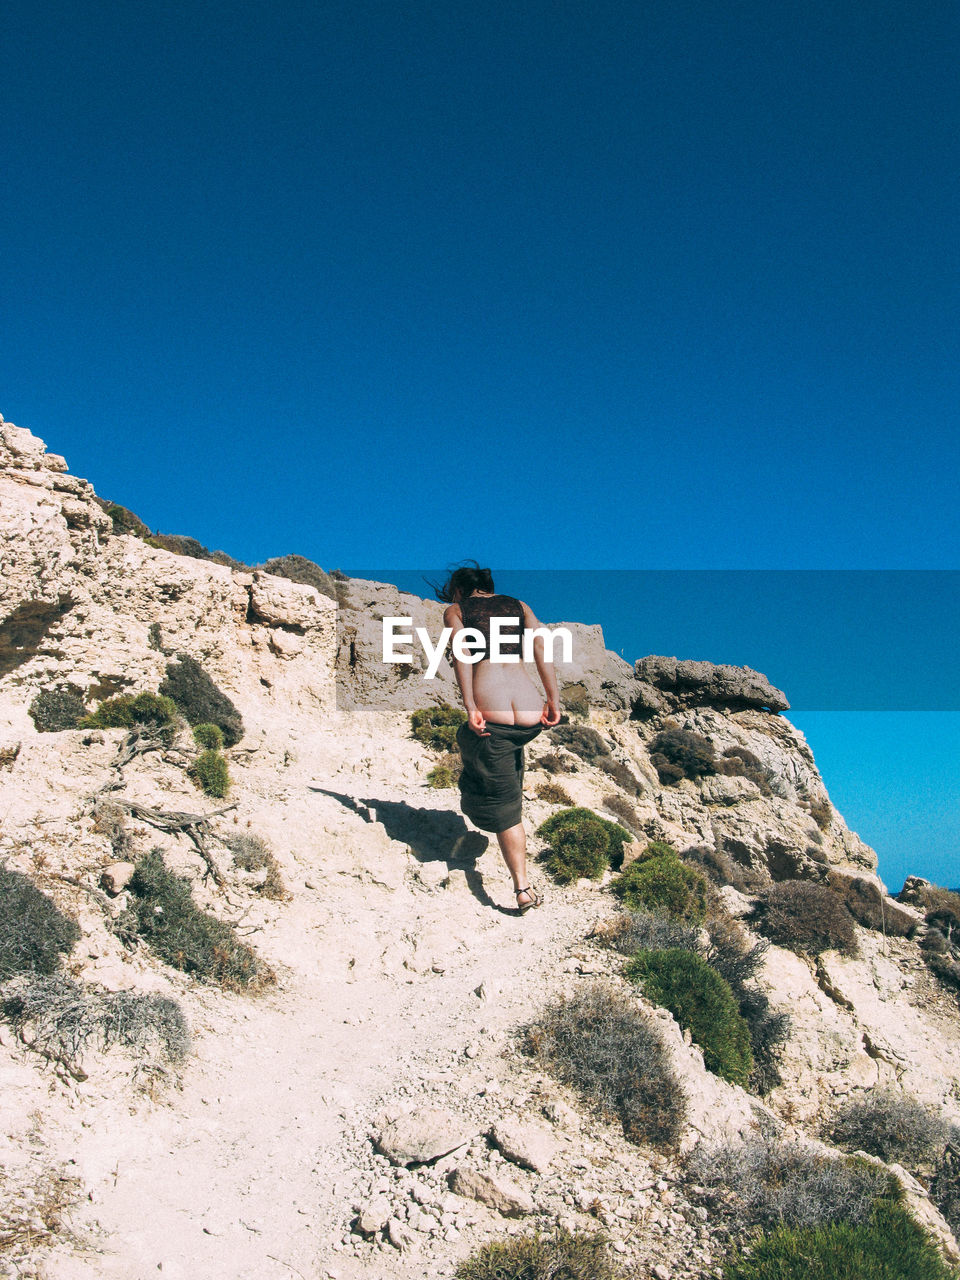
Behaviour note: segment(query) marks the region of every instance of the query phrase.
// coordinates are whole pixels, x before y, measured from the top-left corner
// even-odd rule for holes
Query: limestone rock
[[[491,1138],[505,1158],[520,1166],[541,1174],[545,1174],[558,1154],[559,1146],[552,1134],[542,1126],[512,1121],[500,1121],[491,1129]]]
[[[358,1216],[356,1224],[357,1228],[361,1234],[370,1236],[386,1228],[392,1212],[390,1203],[385,1197],[379,1197],[367,1203],[363,1208]]]
[[[460,1117],[442,1108],[427,1108],[413,1114],[400,1116],[384,1125],[376,1139],[376,1148],[394,1164],[403,1165],[426,1163],[436,1160],[467,1144],[473,1136]]]
[[[517,1217],[534,1212],[534,1205],[531,1197],[526,1191],[504,1178],[494,1177],[466,1167],[458,1166],[450,1176],[450,1188],[458,1195],[478,1201],[507,1217]]]
[[[126,888],[135,871],[135,865],[127,861],[117,861],[108,865],[101,871],[100,884],[108,893],[115,896]]]
[[[708,705],[718,707],[745,708],[749,707],[777,712],[789,709],[789,703],[783,693],[770,684],[766,677],[750,668],[723,664],[717,665],[703,661],[678,660],[674,657],[651,655],[638,661],[634,668],[635,678],[668,694],[676,706]]]

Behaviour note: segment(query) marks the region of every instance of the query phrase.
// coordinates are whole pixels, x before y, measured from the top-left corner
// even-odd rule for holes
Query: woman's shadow
[[[489,845],[489,838],[481,832],[470,830],[461,816],[449,810],[418,808],[401,801],[393,801],[380,798],[358,798],[311,784],[307,789],[331,797],[366,820],[381,823],[391,838],[406,844],[419,863],[445,862],[449,872],[459,870],[463,872],[469,890],[481,905],[510,916],[518,915],[518,911],[498,905],[487,892],[476,864]]]

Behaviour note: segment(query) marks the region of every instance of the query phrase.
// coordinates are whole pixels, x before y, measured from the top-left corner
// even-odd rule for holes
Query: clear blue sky
[[[960,10],[947,0],[670,2],[350,3],[72,3],[16,0],[3,10],[0,410],[66,455],[72,468],[163,532],[185,532],[250,562],[294,550],[327,566],[443,564],[462,557],[527,569],[957,569],[960,215]],[[936,857],[956,858],[956,828],[937,818]],[[839,761],[865,758],[835,735]]]

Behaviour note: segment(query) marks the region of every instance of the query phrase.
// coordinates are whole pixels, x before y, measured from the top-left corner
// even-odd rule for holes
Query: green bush
[[[454,1280],[621,1280],[625,1273],[611,1256],[603,1235],[577,1231],[572,1233],[558,1226],[551,1235],[532,1234],[487,1242],[459,1264],[454,1274]]]
[[[722,1222],[740,1234],[757,1227],[785,1226],[811,1228],[834,1222],[862,1223],[868,1220],[877,1198],[890,1192],[896,1185],[891,1174],[861,1159],[837,1158],[802,1142],[780,1140],[770,1136],[756,1135],[744,1141],[729,1141],[710,1148],[702,1143],[687,1158],[686,1173],[691,1182],[690,1195],[710,1203],[713,1221]]]
[[[522,1048],[560,1082],[576,1090],[582,1099],[608,1120],[619,1121],[627,1139],[666,1148],[676,1142],[686,1117],[686,1098],[670,1066],[669,1054],[656,1019],[644,1013],[628,995],[599,983],[578,989],[572,997],[555,1002],[522,1031]]]
[[[142,538],[148,537],[150,533],[148,526],[137,516],[133,512],[119,504],[96,498],[97,502],[111,519],[114,535],[130,534]]]
[[[215,798],[224,798],[229,790],[230,780],[226,757],[220,752],[214,749],[208,749],[201,752],[190,768],[191,773],[206,794]]]
[[[232,747],[242,738],[244,731],[243,721],[239,711],[229,697],[220,690],[200,664],[189,655],[182,654],[167,664],[165,678],[160,687],[160,692],[173,700],[191,726],[213,724],[222,730],[225,747]]]
[[[701,735],[691,731],[679,729],[666,729],[654,736],[649,745],[651,760],[663,784],[668,785],[683,778],[693,779],[716,773],[717,769],[716,757],[712,744]]]
[[[232,927],[198,908],[192,898],[189,882],[166,868],[161,849],[154,849],[139,860],[130,883],[131,905],[136,917],[138,931],[150,947],[167,963],[204,981],[213,982],[232,990],[256,990],[276,980],[273,971],[248,946],[238,939]]]
[[[689,1029],[693,1039],[702,1049],[706,1067],[730,1082],[746,1087],[753,1067],[749,1029],[740,1012],[731,987],[702,957],[684,949],[672,948],[661,951],[639,952],[626,968],[626,976],[641,985],[648,999],[670,1011],[683,1029]]]
[[[427,785],[436,789],[444,789],[456,787],[457,779],[453,771],[448,765],[438,764],[429,771],[426,777]]]
[[[145,691],[136,695],[120,694],[102,701],[93,714],[85,716],[79,724],[84,728],[145,728],[160,730],[173,726],[176,721],[177,708],[169,697]]]
[[[44,689],[37,694],[29,706],[29,714],[39,732],[58,732],[77,728],[86,714],[82,689],[72,684],[67,684],[54,689]]]
[[[769,947],[766,938],[755,944],[737,922],[724,915],[717,915],[708,924],[709,941],[705,957],[710,965],[729,984],[738,1003],[739,1010],[749,1029],[754,1064],[749,1086],[762,1096],[781,1083],[781,1076],[776,1063],[774,1049],[788,1037],[791,1019],[788,1013],[774,1010],[764,992],[748,984],[755,976]]]
[[[670,853],[659,853],[653,856],[643,857],[631,863],[613,883],[611,887],[628,908],[641,911],[662,912],[672,917],[700,923],[704,917],[706,909],[706,881],[699,873],[683,865],[671,848]]]
[[[789,949],[816,956],[828,949],[835,949],[844,954],[855,955],[857,950],[854,922],[842,899],[830,889],[811,881],[787,880],[773,885],[763,895],[751,915],[751,922],[774,943]]]
[[[957,1272],[943,1261],[935,1244],[901,1205],[886,1200],[878,1203],[869,1221],[859,1224],[837,1223],[815,1228],[782,1227],[763,1237],[749,1249],[749,1255],[737,1254],[724,1266],[724,1280],[956,1280]]]
[[[52,974],[60,965],[62,956],[70,951],[81,935],[78,924],[60,911],[52,900],[40,890],[28,876],[0,864],[0,982],[22,972]]]
[[[434,707],[418,709],[411,716],[412,737],[426,746],[439,751],[452,751],[456,745],[456,734],[460,725],[466,721],[467,717],[464,711],[446,704],[441,704]]]
[[[219,726],[207,723],[193,726],[193,736],[198,745],[209,750],[217,751],[222,750],[224,743],[223,733]]]
[[[543,864],[558,883],[565,884],[582,877],[599,879],[610,864],[622,860],[622,845],[631,839],[630,834],[618,825],[583,807],[573,807],[551,816],[537,830],[537,834],[550,845],[542,857]]]

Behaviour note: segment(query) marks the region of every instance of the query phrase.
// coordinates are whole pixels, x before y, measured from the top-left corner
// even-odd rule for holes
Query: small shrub
[[[850,1100],[841,1107],[828,1129],[828,1136],[841,1147],[851,1151],[862,1150],[889,1163],[897,1161],[913,1172],[929,1176],[938,1164],[949,1142],[960,1140],[960,1132],[932,1108],[907,1095],[891,1089],[877,1088]]]
[[[581,682],[565,686],[561,691],[561,703],[565,711],[572,715],[582,718],[589,714],[590,706],[589,697],[585,686]]]
[[[549,848],[542,857],[546,869],[561,885],[582,877],[599,879],[609,865],[622,857],[622,845],[631,838],[629,833],[617,824],[603,818],[587,808],[575,807],[551,816],[537,830],[537,834],[549,843]]]
[[[697,928],[662,915],[638,911],[628,910],[621,913],[596,935],[602,943],[627,956],[634,956],[640,951],[652,951],[672,949],[681,949],[697,953],[700,946],[700,934]]]
[[[719,886],[730,885],[738,891],[749,896],[754,895],[771,883],[769,875],[742,863],[725,851],[712,848],[708,846],[697,846],[684,851],[684,860],[693,863],[710,877],[711,881]]]
[[[338,595],[335,581],[318,565],[303,556],[292,554],[271,559],[258,567],[264,572],[285,578],[293,582],[314,587],[319,593],[336,600]]]
[[[863,927],[892,936],[909,936],[916,930],[913,924],[900,924],[884,910],[883,896],[877,884],[861,877],[831,877],[831,886],[840,895],[853,918]]]
[[[668,785],[682,778],[693,779],[717,772],[715,752],[712,745],[705,737],[692,731],[679,729],[666,729],[654,736],[649,745],[651,760],[663,784]]]
[[[427,785],[437,789],[445,789],[454,787],[457,783],[457,779],[448,765],[438,764],[429,771],[426,777]]]
[[[466,721],[467,717],[464,711],[446,704],[441,704],[434,707],[418,709],[411,716],[412,736],[418,741],[435,750],[449,752],[455,749],[457,731],[460,725]]]
[[[545,1009],[536,1022],[523,1030],[523,1048],[559,1081],[570,1086],[606,1119],[619,1122],[628,1140],[667,1148],[677,1140],[686,1114],[685,1096],[669,1065],[669,1055],[656,1020],[643,1013],[626,994],[599,984],[580,988],[570,999],[562,999]]]
[[[148,629],[148,647],[158,652],[163,652],[162,631],[160,624],[156,621],[152,623]]]
[[[629,794],[635,796],[640,795],[642,791],[642,786],[632,771],[627,765],[615,758],[612,754],[599,756],[595,761],[596,767],[610,776],[614,783]]]
[[[233,702],[215,683],[199,663],[187,654],[179,654],[176,659],[167,664],[165,678],[160,687],[160,692],[173,700],[191,726],[213,724],[221,729],[226,747],[232,747],[242,738],[244,731],[242,717]]]
[[[857,951],[854,922],[841,898],[827,887],[808,881],[788,880],[775,884],[766,891],[752,914],[751,920],[761,932],[773,942],[783,947],[816,956],[826,950],[835,949],[845,955],[855,955]]]
[[[567,807],[573,807],[574,801],[560,784],[554,783],[541,783],[536,786],[536,796],[548,803],[560,805]]]
[[[805,806],[821,832],[828,831],[832,821],[833,808],[829,801],[824,799],[808,800]]]
[[[272,970],[245,944],[239,940],[231,926],[198,908],[192,898],[189,882],[166,868],[161,850],[155,849],[139,860],[130,883],[131,902],[140,935],[165,962],[204,981],[210,981],[232,990],[257,989],[276,980]]]
[[[267,841],[261,836],[251,833],[243,833],[226,838],[224,842],[233,854],[233,862],[235,867],[250,873],[266,869],[266,875],[258,891],[265,897],[281,901],[287,896],[279,865]]]
[[[736,1230],[783,1225],[807,1228],[840,1221],[860,1224],[869,1218],[876,1198],[887,1191],[892,1175],[862,1160],[834,1158],[801,1143],[756,1136],[744,1142],[729,1142],[709,1149],[700,1143],[688,1159],[686,1172],[696,1185],[714,1192],[712,1215],[729,1223]]]
[[[90,1044],[105,1051],[119,1045],[139,1057],[162,1056],[175,1063],[187,1055],[191,1038],[181,1006],[174,999],[154,994],[140,994],[130,991],[100,992],[84,987],[60,972],[18,980],[4,992],[2,1015],[31,1048],[52,1060],[64,1062],[75,1069]]]
[[[749,1029],[741,1015],[730,985],[701,957],[687,950],[672,948],[662,951],[641,952],[627,965],[626,976],[642,986],[649,999],[670,1011],[684,1029],[689,1029],[693,1040],[702,1048],[706,1067],[734,1084],[747,1085],[753,1066]]]
[[[666,913],[673,918],[699,922],[703,920],[706,908],[706,882],[699,873],[683,865],[674,853],[642,858],[630,864],[610,887],[623,901],[626,906],[634,910]]]
[[[224,743],[223,733],[219,726],[207,723],[203,723],[193,727],[193,736],[198,745],[206,749],[216,751],[222,750]]]
[[[86,714],[82,689],[72,684],[67,684],[54,689],[44,689],[37,694],[29,706],[29,714],[39,732],[58,732],[77,728]]]
[[[70,951],[81,935],[78,924],[60,911],[52,900],[40,890],[28,876],[0,864],[0,982],[22,972],[51,974],[60,966],[62,956]]]
[[[960,945],[960,893],[931,884],[922,886],[918,894],[918,904],[925,913],[926,922],[938,929],[949,942]]]
[[[166,550],[174,554],[196,559],[204,560],[228,566],[238,571],[249,571],[249,566],[219,550],[212,551],[194,538],[185,535],[167,534],[156,532],[144,538],[145,542],[152,547]]]
[[[120,694],[102,701],[95,711],[81,719],[80,728],[116,728],[162,730],[172,727],[176,721],[177,708],[169,697],[144,691],[136,695]]]
[[[929,968],[941,981],[945,986],[955,989],[960,989],[960,963],[948,954],[939,954],[930,950],[924,950],[924,958]]]
[[[133,512],[119,504],[99,499],[95,499],[112,521],[114,534],[120,535],[129,534],[142,538],[148,537],[150,533],[148,526],[137,516]]]
[[[612,814],[624,825],[633,831],[639,831],[641,826],[640,820],[634,807],[621,795],[615,793],[604,796],[601,806]]]
[[[552,741],[556,744],[564,747],[587,762],[593,762],[609,754],[609,749],[605,741],[597,731],[585,725],[561,724],[551,730]]]
[[[213,798],[224,798],[229,790],[230,780],[226,757],[219,750],[207,749],[200,753],[190,768],[190,772],[205,793]]]
[[[723,752],[723,757],[717,761],[717,772],[729,776],[743,776],[754,782],[758,787],[762,795],[770,797],[773,793],[771,772],[754,753],[743,747],[730,747]]]
[[[481,1246],[457,1266],[453,1280],[621,1280],[625,1273],[611,1256],[603,1235],[576,1231],[572,1233],[558,1226],[551,1235],[534,1234],[491,1241]]]
[[[814,1228],[781,1227],[762,1237],[751,1246],[748,1257],[739,1252],[726,1263],[723,1274],[724,1280],[955,1280],[956,1271],[944,1262],[935,1243],[900,1204],[885,1200],[878,1203],[868,1221],[860,1223],[837,1222]]]
[[[537,766],[549,774],[575,772],[575,767],[557,752],[546,752],[535,761]]]

